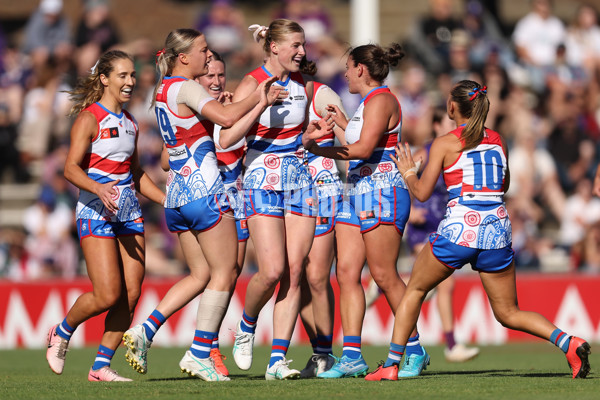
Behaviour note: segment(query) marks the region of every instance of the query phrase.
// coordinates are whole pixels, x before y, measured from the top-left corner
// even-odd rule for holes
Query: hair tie
[[[90,70],[90,72],[92,75],[96,73],[98,65],[100,60],[98,60]]]
[[[475,87],[472,91],[467,94],[470,95],[469,101],[471,101],[475,99],[477,95],[481,93],[483,94],[487,94],[487,86],[482,86],[484,87],[480,88]]]
[[[160,56],[165,54],[165,48],[162,49],[156,52],[156,58],[157,58],[156,62],[158,65],[158,59]]]
[[[268,27],[257,24],[253,24],[248,27],[248,31],[253,31],[253,35],[254,39],[257,43],[260,42],[261,38],[265,38],[267,32],[269,28]]]

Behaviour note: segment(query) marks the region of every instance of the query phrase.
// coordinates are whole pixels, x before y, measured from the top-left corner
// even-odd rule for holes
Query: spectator
[[[331,34],[332,23],[329,14],[325,9],[319,0],[286,0],[282,3],[282,9],[275,18],[283,18],[295,21],[301,25],[305,32],[305,38],[308,49],[307,53],[312,54],[315,44],[319,42],[323,37]]]
[[[593,76],[580,66],[574,65],[570,63],[567,57],[567,51],[564,44],[559,44],[556,49],[556,58],[554,63],[550,66],[545,67],[546,85],[551,91],[555,84],[559,83],[564,85],[568,88],[574,86],[581,87],[587,84]]]
[[[429,0],[430,8],[429,13],[421,18],[417,23],[409,37],[406,46],[408,54],[416,57],[419,62],[424,65],[427,71],[433,73],[438,73],[448,68],[449,59],[450,45],[454,31],[462,27],[461,23],[452,15],[452,10],[453,0]]]
[[[0,103],[0,182],[2,182],[6,171],[10,171],[12,175],[11,181],[22,183],[29,180],[29,174],[22,164],[19,154],[15,146],[17,135],[17,128],[15,124],[10,122],[9,110],[7,105],[3,103]]]
[[[25,247],[40,277],[49,276],[58,276],[66,278],[72,278],[76,276],[78,261],[77,245],[70,234],[74,219],[72,209],[62,202],[58,203],[56,199],[56,194],[51,186],[43,186],[38,201],[24,211],[24,226],[27,233],[27,238],[25,242]]]
[[[558,179],[555,163],[550,153],[542,147],[538,147],[535,133],[530,128],[526,128],[516,137],[514,146],[510,150],[509,164],[511,173],[511,185],[506,195],[514,210],[527,216],[526,220],[533,220],[537,224],[541,224],[546,216],[544,211],[539,204],[544,204],[550,211],[556,221],[561,221],[564,210],[565,196]],[[527,122],[526,118],[523,122]]]
[[[26,84],[31,74],[30,64],[25,56],[13,45],[9,44],[4,48],[0,54],[1,61],[0,70],[0,103],[4,104],[8,109],[8,116],[11,124],[16,124],[20,121],[23,110],[23,99],[25,94]]]
[[[41,0],[38,10],[31,16],[27,23],[25,30],[25,38],[23,44],[23,51],[31,56],[34,69],[41,68],[47,63],[50,58],[55,59],[63,72],[68,68],[73,49],[70,28],[70,22],[66,16],[62,14],[63,8],[63,0]]]
[[[116,28],[110,17],[107,0],[84,0],[84,12],[76,32],[75,38],[77,66],[79,76],[83,76],[87,74],[91,68],[103,53],[120,42],[120,38]]]
[[[19,127],[17,147],[23,156],[25,164],[29,166],[31,162],[41,160],[56,144],[67,137],[66,110],[70,105],[64,92],[68,87],[61,82],[61,77],[58,73],[57,65],[50,60],[33,73],[31,89],[25,95],[23,108],[24,112]],[[62,131],[57,129],[62,126]]]
[[[0,232],[0,277],[18,281],[26,281],[40,278],[42,274],[35,262],[32,262],[24,246],[26,234],[21,230],[13,229],[7,229]]]
[[[504,36],[495,18],[490,11],[485,8],[479,0],[469,0],[466,5],[466,11],[463,22],[463,27],[470,37],[469,55],[469,59],[474,68],[478,69],[482,68],[492,54],[499,56],[502,67],[508,66],[514,58],[509,48],[509,44],[507,40]]]
[[[528,71],[530,85],[539,93],[543,90],[545,79],[543,68],[553,65],[556,60],[556,50],[559,45],[564,42],[566,35],[565,27],[561,20],[552,14],[552,9],[551,0],[530,0],[531,10],[528,14],[517,22],[512,38],[514,43],[518,60],[525,66]]]
[[[565,93],[560,113],[556,113],[556,123],[548,139],[548,150],[556,163],[561,185],[565,191],[570,192],[574,189],[577,182],[586,177],[591,177],[595,156],[595,145],[586,134],[580,122],[585,113],[586,101],[586,92],[584,88],[572,88]]]
[[[600,61],[600,28],[598,25],[597,12],[591,4],[581,4],[577,10],[576,17],[568,28],[565,41],[567,61],[571,65],[584,68],[590,76],[598,68]]]
[[[577,183],[575,193],[567,198],[560,227],[560,244],[570,250],[573,267],[577,267],[590,268],[598,270],[600,267],[596,260],[599,256],[591,257],[591,254],[599,252],[597,232],[599,228],[595,226],[600,220],[600,199],[592,197],[592,181],[586,178],[581,180]]]
[[[225,58],[227,58],[235,52],[242,50],[247,36],[247,27],[244,20],[243,14],[235,6],[233,0],[213,0],[211,5],[207,11],[202,13],[201,16],[194,26],[194,28],[203,33],[207,42],[211,44],[211,49],[215,50]]]
[[[453,34],[449,50],[448,67],[445,73],[449,76],[452,87],[457,82],[468,79],[469,80],[481,80],[480,76],[476,76],[470,62],[469,51],[472,44],[469,34],[463,30],[456,30]]]
[[[398,98],[402,107],[402,141],[407,142],[414,146],[422,146],[430,137],[432,130],[431,122],[433,114],[432,109],[432,105],[426,89],[426,73],[422,66],[415,63],[401,73],[400,85],[392,88],[394,93]]]

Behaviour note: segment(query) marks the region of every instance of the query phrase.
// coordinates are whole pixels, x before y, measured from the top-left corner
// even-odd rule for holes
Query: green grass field
[[[592,371],[586,380],[572,380],[565,358],[559,350],[546,342],[482,347],[478,358],[468,363],[450,364],[443,359],[443,348],[427,346],[433,362],[421,377],[394,382],[367,382],[361,379],[322,380],[318,379],[277,382],[265,382],[264,375],[270,348],[257,346],[253,366],[250,371],[240,371],[235,367],[229,347],[221,349],[228,358],[225,362],[230,370],[231,382],[209,383],[180,373],[178,363],[185,350],[181,348],[152,348],[149,353],[149,373],[145,375],[136,374],[125,361],[123,348],[119,349],[112,364],[122,375],[134,379],[133,383],[92,383],[87,381],[87,374],[95,355],[96,348],[74,349],[68,352],[64,374],[55,376],[46,364],[45,350],[20,350],[0,351],[0,400],[23,399],[179,399],[316,399],[416,399],[600,399],[600,375],[595,368],[600,367],[600,350],[596,351],[593,345],[591,359]],[[311,353],[309,346],[291,347],[287,357],[295,360],[291,365],[301,370]],[[367,362],[374,371],[378,361],[387,357],[387,347],[367,347],[362,348]],[[336,354],[341,352],[340,348],[335,348]]]

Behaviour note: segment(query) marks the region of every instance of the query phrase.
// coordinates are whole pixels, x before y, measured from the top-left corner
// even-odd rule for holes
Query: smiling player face
[[[122,104],[126,103],[131,99],[132,93],[136,83],[136,72],[132,61],[128,59],[124,58],[115,60],[112,65],[113,69],[108,76],[101,75],[102,82],[105,86],[105,92],[103,97],[111,96],[116,103]]]
[[[305,38],[303,33],[296,32],[286,35],[284,40],[273,44],[272,51],[277,57],[277,60],[284,69],[291,72],[299,72],[301,60],[306,56],[305,45]]]
[[[221,61],[215,60],[211,60],[208,65],[208,73],[199,77],[198,76],[198,81],[207,91],[213,98],[218,99],[220,95],[224,92],[226,83],[225,70],[225,64]]]

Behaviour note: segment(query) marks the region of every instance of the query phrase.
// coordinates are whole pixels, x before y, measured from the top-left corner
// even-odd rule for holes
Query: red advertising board
[[[71,281],[51,281],[24,283],[0,281],[0,349],[19,347],[38,348],[45,346],[46,334],[50,326],[61,321],[70,306],[80,294],[91,289],[91,284],[85,279]],[[592,342],[600,342],[600,276],[578,275],[534,275],[519,275],[517,282],[520,309],[539,312],[563,330]],[[494,320],[486,295],[476,274],[457,277],[454,299],[455,333],[458,341],[485,344],[500,344],[510,341],[537,340],[526,334],[507,330]],[[154,344],[161,346],[184,346],[190,344],[195,327],[197,299],[176,314],[164,325],[156,336]],[[390,340],[394,319],[385,299],[380,298],[366,313],[363,331],[363,343],[388,344]],[[146,279],[134,319],[134,323],[142,321],[148,316],[176,280]],[[443,335],[435,301],[428,301],[424,305],[418,324],[422,343],[427,344],[442,343]],[[241,277],[220,333],[220,342],[224,345],[231,344],[233,336],[232,331],[241,316],[248,277]],[[97,344],[102,334],[104,316],[100,315],[79,326],[70,344],[75,347]],[[272,318],[273,300],[265,306],[259,318],[256,344],[270,343],[272,332]],[[334,339],[336,344],[341,343],[342,335],[338,311],[336,312]],[[299,342],[308,341],[299,322],[293,340]],[[334,289],[337,298],[338,288],[333,278]]]

